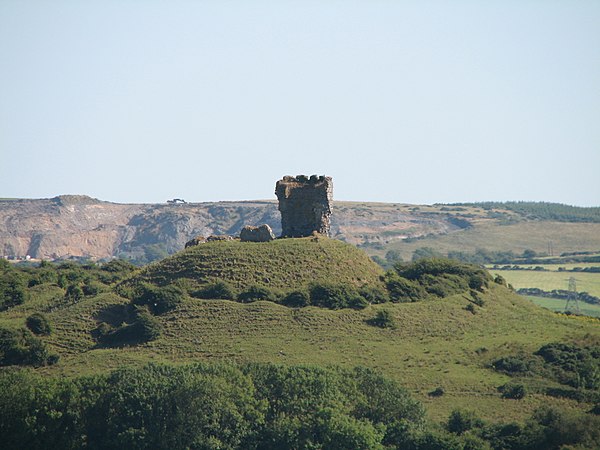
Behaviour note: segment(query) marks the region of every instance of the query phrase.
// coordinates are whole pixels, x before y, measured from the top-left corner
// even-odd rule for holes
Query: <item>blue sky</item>
[[[600,205],[600,2],[596,1],[257,1],[1,1],[0,11],[0,197],[46,198],[61,194],[84,194],[115,202],[162,202],[175,196],[190,201],[239,200],[273,198],[275,181],[285,174],[325,174],[333,176],[335,199],[414,203],[507,200],[552,201],[585,206]]]

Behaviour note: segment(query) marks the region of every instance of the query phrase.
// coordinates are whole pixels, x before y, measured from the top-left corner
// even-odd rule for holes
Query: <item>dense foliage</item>
[[[27,317],[26,322],[27,328],[37,335],[49,335],[52,330],[50,323],[44,314],[40,313],[35,313]]]
[[[138,449],[397,449],[422,450],[515,449],[558,449],[565,445],[593,448],[600,442],[600,417],[591,415],[573,415],[550,409],[539,410],[526,424],[488,424],[469,411],[457,410],[452,413],[444,430],[426,422],[423,407],[395,382],[365,368],[346,369],[266,364],[233,365],[229,364],[195,364],[184,366],[150,365],[137,369],[121,369],[106,375],[71,379],[43,377],[29,371],[12,370],[0,372],[0,434],[4,449],[88,448],[93,449],[123,448]]]
[[[0,311],[23,303],[27,296],[25,278],[21,273],[13,269],[7,261],[0,259]]]
[[[573,343],[559,343],[555,342],[543,346],[533,354],[521,353],[504,357],[493,362],[492,366],[496,370],[518,378],[522,384],[527,383],[535,387],[535,377],[541,377],[552,380],[565,387],[559,388],[547,388],[545,393],[554,396],[575,398],[581,400],[600,402],[600,345],[581,345]],[[508,387],[516,384],[510,383],[505,389],[508,393]]]
[[[405,434],[422,432],[425,423],[423,407],[395,383],[367,369],[346,370],[254,364],[245,366],[197,364],[181,367],[151,365],[140,369],[123,369],[106,376],[69,380],[48,379],[24,371],[11,371],[0,374],[0,434],[3,438],[3,448],[142,448],[165,449],[189,448],[206,449],[212,448],[243,449],[320,448],[367,449],[382,448],[382,442],[386,441],[393,445],[401,428]]]
[[[58,359],[58,355],[51,355],[48,351],[44,342],[39,338],[33,335],[30,330],[23,328],[16,329],[0,327],[0,366],[19,365],[29,365],[37,367],[55,363]]]
[[[429,296],[444,297],[471,290],[481,290],[488,286],[491,277],[485,270],[473,265],[442,258],[422,258],[410,264],[399,263],[395,265],[393,270],[387,272],[385,279],[389,294],[392,301],[419,301]]]

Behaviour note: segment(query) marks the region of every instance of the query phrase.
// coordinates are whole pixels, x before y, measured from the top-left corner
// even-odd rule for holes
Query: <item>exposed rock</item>
[[[302,237],[311,236],[313,231],[329,237],[330,231],[330,221],[333,189],[332,178],[330,177],[312,175],[310,178],[302,174],[295,177],[287,176],[277,182],[275,192],[279,202],[279,209],[281,213],[282,237]]]
[[[0,199],[0,257],[23,258],[27,255],[40,259],[50,259],[74,257],[99,258],[123,257],[135,259],[144,257],[147,247],[158,246],[171,254],[178,251],[195,236],[223,235],[239,235],[243,225],[269,224],[276,236],[281,235],[281,216],[275,201],[191,203],[175,205],[159,204],[120,204],[72,196],[58,199]],[[461,229],[445,214],[422,213],[401,204],[376,204],[336,202],[335,213],[332,217],[330,235],[356,245],[385,243],[392,240],[455,232]],[[600,224],[569,224],[574,228],[587,230]],[[558,240],[558,228],[553,232]]]
[[[272,231],[271,227],[267,224],[264,224],[258,227],[250,226],[246,226],[242,229],[240,234],[240,238],[242,242],[268,242],[274,240],[275,236]]]
[[[186,242],[185,247],[186,248],[199,245],[207,242],[222,241],[230,241],[235,239],[229,235],[211,235],[207,237],[202,236],[198,236]]]
[[[207,240],[205,237],[201,236],[198,236],[186,242],[185,247],[186,248],[194,246],[207,242]]]
[[[220,241],[230,241],[234,240],[234,237],[229,235],[210,235],[212,236],[208,236],[206,239],[207,242]]]

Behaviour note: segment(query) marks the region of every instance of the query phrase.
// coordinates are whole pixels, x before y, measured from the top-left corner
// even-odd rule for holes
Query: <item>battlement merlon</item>
[[[329,235],[331,210],[333,191],[333,185],[331,177],[313,175],[309,177],[302,175],[286,176],[277,182],[275,192],[279,201],[279,208],[282,218],[282,237],[301,237],[310,236],[314,230],[325,235]]]

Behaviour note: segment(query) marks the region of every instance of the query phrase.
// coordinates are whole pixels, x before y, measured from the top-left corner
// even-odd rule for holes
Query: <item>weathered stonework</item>
[[[202,236],[198,236],[194,238],[185,243],[185,248],[196,246],[198,245],[206,242],[206,238]]]
[[[234,237],[227,235],[211,235],[207,237],[202,236],[198,236],[185,243],[185,248],[196,246],[207,242],[222,241],[229,241],[234,240]]]
[[[268,224],[264,224],[258,227],[250,226],[246,226],[241,230],[240,237],[241,242],[268,242],[274,240],[275,238],[271,228]]]
[[[302,237],[311,236],[314,231],[328,236],[330,231],[330,221],[333,189],[332,178],[330,177],[312,175],[310,178],[302,174],[295,177],[286,176],[281,180],[277,181],[275,193],[278,198],[282,221],[282,237]]]

